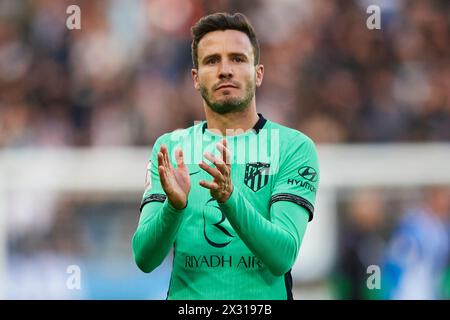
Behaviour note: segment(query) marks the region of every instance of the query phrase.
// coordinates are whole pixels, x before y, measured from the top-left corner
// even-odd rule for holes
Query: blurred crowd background
[[[73,147],[151,147],[157,137],[168,131],[189,126],[204,118],[200,95],[194,90],[191,77],[190,28],[202,15],[218,11],[243,12],[254,25],[261,47],[261,62],[265,67],[264,83],[257,93],[257,108],[265,117],[306,133],[319,145],[329,143],[429,143],[450,142],[450,2],[445,0],[392,1],[264,0],[245,1],[229,0],[105,0],[63,1],[41,0],[0,0],[0,150],[17,150],[28,147],[50,148]],[[129,242],[137,222],[138,206],[133,197],[124,199],[96,198],[84,203],[66,195],[55,197],[41,194],[39,208],[22,201],[11,210],[8,239],[10,298],[48,297],[53,298],[164,298],[169,266],[164,266],[150,280],[127,261],[130,254]],[[339,197],[339,253],[333,270],[324,282],[330,290],[322,297],[372,299],[431,298],[450,298],[449,240],[450,186],[436,186],[428,189],[388,190],[342,190]],[[91,279],[92,293],[76,296],[48,285],[66,277],[64,267],[72,256],[82,257]],[[371,264],[382,265],[384,290],[368,291],[366,267]],[[81,30],[68,30],[66,7],[75,3],[81,7]],[[366,8],[372,4],[381,6],[381,30],[368,30]],[[132,294],[116,290],[126,283],[125,274],[132,274],[128,280]],[[37,280],[31,275],[35,269],[47,270],[48,275]],[[109,264],[107,270],[92,262],[100,257]],[[135,268],[132,272],[123,273],[126,268]]]

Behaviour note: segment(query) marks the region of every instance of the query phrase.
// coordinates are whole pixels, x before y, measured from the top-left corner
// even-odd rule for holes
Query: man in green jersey
[[[300,132],[269,121],[256,111],[255,90],[263,81],[264,67],[259,62],[259,46],[253,28],[243,14],[217,13],[201,18],[193,28],[192,54],[194,66],[192,73],[195,88],[202,94],[206,120],[191,127],[162,135],[155,142],[148,169],[148,183],[142,199],[140,220],[132,241],[134,259],[141,271],[150,272],[160,265],[173,247],[173,267],[167,299],[292,299],[292,280],[290,271],[297,257],[307,224],[312,219],[319,178],[317,154],[313,141]]]

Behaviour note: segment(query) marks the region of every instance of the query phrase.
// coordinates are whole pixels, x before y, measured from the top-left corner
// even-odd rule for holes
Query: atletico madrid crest
[[[255,163],[247,163],[245,173],[244,182],[249,188],[255,192],[259,191],[262,188],[268,183],[269,176],[269,172],[270,164],[268,163],[257,162]]]

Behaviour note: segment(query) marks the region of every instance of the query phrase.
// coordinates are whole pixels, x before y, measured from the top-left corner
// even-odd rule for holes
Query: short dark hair
[[[195,68],[198,68],[198,44],[200,41],[207,33],[220,30],[222,31],[229,30],[236,30],[245,33],[248,37],[253,47],[254,59],[255,65],[259,63],[259,44],[254,30],[247,17],[241,13],[232,14],[220,12],[208,15],[201,18],[191,29],[192,36],[193,38],[191,46],[193,64]]]

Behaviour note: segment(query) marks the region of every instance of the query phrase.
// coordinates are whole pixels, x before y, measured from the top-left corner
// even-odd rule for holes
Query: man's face
[[[245,33],[234,30],[226,30],[224,31],[216,31],[208,33],[202,38],[198,44],[198,69],[193,69],[192,74],[194,81],[195,88],[200,91],[203,98],[208,106],[215,112],[222,114],[241,111],[248,107],[254,96],[256,86],[260,86],[262,82],[263,72],[263,65],[254,66],[254,57],[253,48],[249,39]]]

